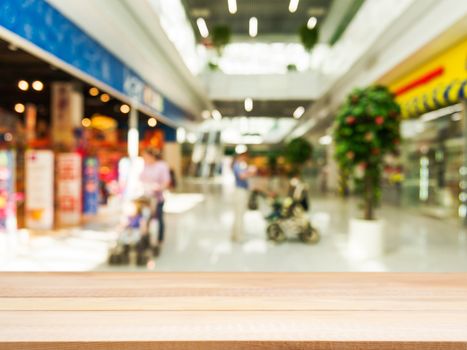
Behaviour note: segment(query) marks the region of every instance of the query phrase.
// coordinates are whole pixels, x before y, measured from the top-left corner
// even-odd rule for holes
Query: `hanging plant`
[[[349,174],[354,181],[357,193],[362,196],[364,209],[364,220],[374,220],[374,208],[379,202],[381,190],[380,182],[384,155],[396,151],[400,142],[400,106],[395,102],[393,94],[384,86],[371,86],[364,89],[356,89],[352,91],[336,116],[334,138],[336,145],[336,159],[343,173]]]
[[[296,65],[294,64],[288,64],[287,67],[287,71],[290,72],[296,72],[298,70]]]
[[[219,65],[217,63],[210,61],[208,63],[208,67],[210,71],[218,71],[219,69]]]
[[[213,45],[216,50],[218,55],[221,56],[223,51],[224,47],[230,43],[231,39],[231,28],[225,25],[218,25],[218,26],[213,27],[211,36]]]
[[[307,25],[303,25],[299,30],[299,33],[302,44],[304,47],[306,51],[310,52],[316,44],[318,42],[319,36],[319,30],[318,26],[316,26],[312,29],[308,29]]]

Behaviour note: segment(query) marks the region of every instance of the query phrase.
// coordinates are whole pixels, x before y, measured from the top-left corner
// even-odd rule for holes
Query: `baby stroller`
[[[293,178],[290,183],[288,196],[282,199],[278,196],[272,196],[272,213],[265,218],[268,221],[267,230],[267,239],[277,242],[282,242],[288,239],[292,239],[297,238],[306,243],[313,244],[319,242],[319,233],[311,224],[307,215],[308,203],[308,191],[306,186],[297,178]]]
[[[150,260],[158,255],[158,253],[156,225],[152,222],[153,213],[151,200],[143,197],[132,201],[126,209],[127,218],[123,227],[120,231],[118,239],[114,246],[110,249],[109,254],[108,261],[110,265],[132,265],[145,266]]]

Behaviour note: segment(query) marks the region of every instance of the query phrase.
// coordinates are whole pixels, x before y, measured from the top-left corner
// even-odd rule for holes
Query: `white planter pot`
[[[377,257],[383,255],[386,250],[386,241],[384,231],[384,222],[381,220],[374,220],[350,219],[348,243],[349,254],[353,257],[363,259],[367,259]]]

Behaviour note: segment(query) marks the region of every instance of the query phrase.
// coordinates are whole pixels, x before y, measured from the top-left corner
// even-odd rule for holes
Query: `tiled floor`
[[[312,201],[311,217],[314,225],[320,230],[322,237],[318,244],[311,246],[298,242],[275,244],[265,240],[265,224],[262,211],[250,211],[245,215],[246,235],[243,243],[230,242],[230,229],[233,219],[231,191],[220,186],[207,184],[196,188],[198,193],[175,194],[167,200],[167,238],[160,257],[148,269],[158,271],[467,271],[467,231],[460,226],[456,220],[444,221],[427,217],[413,211],[387,206],[379,210],[378,215],[386,221],[386,231],[390,238],[392,249],[385,255],[375,259],[361,260],[353,258],[348,254],[347,243],[348,219],[359,212],[355,201],[343,201],[334,197],[316,199]],[[137,270],[137,267],[110,267],[105,263],[108,248],[115,238],[115,215],[107,215],[81,229],[63,230],[46,235],[32,236],[25,232],[8,237],[4,235],[0,241],[0,270],[56,271],[70,270],[74,271],[91,270]]]

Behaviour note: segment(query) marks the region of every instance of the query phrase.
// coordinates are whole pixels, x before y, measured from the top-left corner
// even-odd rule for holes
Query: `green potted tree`
[[[334,139],[336,146],[336,159],[342,171],[350,175],[354,182],[356,193],[362,197],[363,218],[357,219],[351,219],[349,233],[349,246],[351,253],[364,257],[381,255],[385,249],[385,242],[383,222],[375,218],[375,209],[379,202],[381,194],[381,176],[385,154],[396,152],[400,141],[400,107],[395,101],[393,95],[385,86],[371,86],[366,88],[353,90],[349,95],[336,116],[334,132]]]
[[[311,156],[312,156],[313,148],[310,142],[303,138],[296,138],[287,143],[284,152],[285,159],[287,160],[292,167],[292,173],[296,174],[299,173],[302,166],[306,161],[310,160]]]

